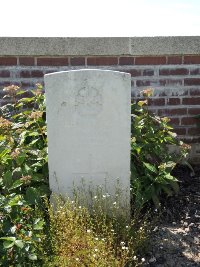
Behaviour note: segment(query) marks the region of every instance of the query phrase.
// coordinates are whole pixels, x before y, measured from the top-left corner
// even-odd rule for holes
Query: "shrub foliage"
[[[0,216],[1,220],[0,231],[0,261],[3,266],[22,266],[23,262],[29,263],[38,260],[37,253],[38,242],[40,242],[43,231],[44,220],[41,216],[39,209],[42,203],[42,197],[48,195],[49,191],[48,182],[47,153],[47,143],[46,132],[45,113],[44,96],[42,93],[42,87],[38,84],[36,90],[30,92],[30,97],[22,97],[25,92],[19,90],[18,86],[10,86],[4,89],[7,94],[5,97],[10,97],[12,104],[8,104],[0,109],[0,194]],[[22,98],[18,99],[20,95]]]
[[[132,127],[131,150],[131,172],[132,178],[133,196],[135,207],[142,208],[145,203],[152,201],[157,208],[160,202],[159,201],[161,195],[164,194],[170,196],[174,193],[177,193],[179,189],[178,181],[171,173],[174,167],[183,160],[186,156],[190,147],[178,139],[176,133],[173,132],[173,128],[169,125],[170,119],[166,117],[161,118],[152,114],[148,109],[148,99],[152,94],[152,89],[145,89],[143,93],[144,100],[132,104]],[[173,145],[177,152],[169,153],[169,147]]]

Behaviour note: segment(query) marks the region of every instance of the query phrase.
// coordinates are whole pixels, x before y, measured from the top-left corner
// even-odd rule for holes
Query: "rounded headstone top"
[[[110,74],[123,75],[128,77],[132,76],[129,73],[125,72],[111,70],[97,69],[80,69],[76,70],[72,70],[56,72],[49,73],[44,75],[44,77],[48,77],[54,75],[52,76],[58,75],[73,74],[73,75],[76,74],[85,73],[89,74],[91,74],[89,73],[94,74],[102,73],[107,74],[105,73]]]

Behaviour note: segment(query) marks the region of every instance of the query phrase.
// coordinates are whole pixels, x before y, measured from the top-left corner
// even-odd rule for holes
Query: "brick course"
[[[182,64],[182,56],[168,56],[167,59],[167,64]]]
[[[6,78],[10,77],[10,71],[5,70],[1,70],[3,71],[0,71],[0,78]]]
[[[85,58],[83,57],[72,57],[74,58],[70,58],[70,64],[73,66],[78,66],[85,65]]]
[[[171,125],[175,127],[175,131],[181,138],[185,138],[189,142],[195,142],[200,139],[200,128],[198,128],[196,123],[198,120],[194,117],[200,114],[200,55],[187,55],[135,56],[128,56],[124,55],[118,56],[98,56],[94,55],[82,56],[72,56],[68,55],[64,56],[36,56],[0,56],[0,105],[6,104],[7,100],[3,99],[3,87],[13,84],[18,85],[25,89],[32,89],[37,82],[43,83],[43,78],[44,74],[54,72],[73,69],[88,68],[99,68],[126,72],[131,74],[132,83],[132,97],[137,100],[142,96],[141,91],[149,87],[154,88],[154,94],[149,100],[149,109],[156,114],[160,116],[168,116],[171,120]]]
[[[163,76],[168,75],[185,75],[189,74],[189,70],[185,68],[178,68],[172,69],[166,68],[168,69],[162,69],[159,71],[159,75],[165,75]]]
[[[118,63],[118,58],[116,57],[90,57],[88,58],[87,59],[87,65],[99,66],[104,65],[117,65]]]
[[[120,57],[119,60],[119,64],[122,65],[134,65],[135,61],[135,58],[133,57]]]
[[[200,55],[195,55],[193,56],[184,56],[184,64],[200,64]]]
[[[19,60],[19,65],[32,66],[33,66],[35,61],[34,57],[20,57]]]
[[[0,57],[0,65],[3,66],[10,66],[15,65],[13,66],[17,65],[17,58],[15,57]]]
[[[136,65],[157,65],[166,64],[166,57],[164,56],[160,56],[156,57],[136,57],[135,62]]]
[[[37,58],[37,65],[40,66],[61,66],[65,65],[64,66],[68,65],[68,58],[66,57],[67,58],[57,57],[51,57],[53,58],[49,57],[50,58],[40,57],[42,58]]]

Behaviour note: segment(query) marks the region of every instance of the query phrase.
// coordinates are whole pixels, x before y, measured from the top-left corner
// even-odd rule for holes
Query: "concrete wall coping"
[[[185,54],[190,55],[196,55],[200,54],[200,36],[188,36],[184,37],[180,36],[174,36],[172,37],[108,37],[104,38],[100,37],[81,38],[57,37],[0,37],[0,56],[73,56],[87,56],[91,55],[102,56],[104,55],[109,56],[114,56],[123,55],[127,56],[164,55],[181,55]]]

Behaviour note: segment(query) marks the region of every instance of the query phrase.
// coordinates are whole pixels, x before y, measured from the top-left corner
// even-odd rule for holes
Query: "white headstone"
[[[66,71],[48,74],[45,75],[45,87],[46,93],[47,115],[48,151],[49,169],[49,177],[50,187],[53,192],[65,195],[71,195],[73,187],[73,183],[78,184],[83,178],[85,183],[92,181],[93,185],[104,185],[106,179],[106,185],[107,189],[110,194],[114,194],[117,178],[121,187],[130,189],[130,153],[131,97],[131,79],[130,74],[114,71],[88,69],[80,70]],[[129,192],[126,197],[129,199]]]

